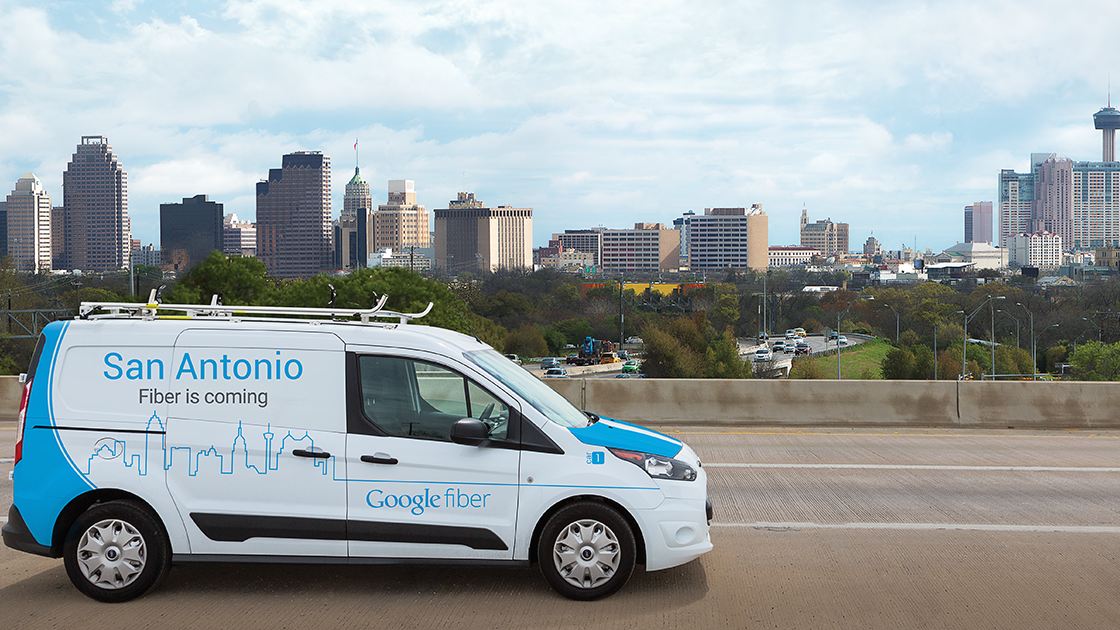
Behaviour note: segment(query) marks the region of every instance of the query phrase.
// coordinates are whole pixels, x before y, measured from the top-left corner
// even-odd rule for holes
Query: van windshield
[[[499,381],[513,390],[522,398],[550,420],[564,427],[573,428],[586,427],[589,422],[588,417],[540,380],[496,351],[490,349],[465,353],[466,358]]]

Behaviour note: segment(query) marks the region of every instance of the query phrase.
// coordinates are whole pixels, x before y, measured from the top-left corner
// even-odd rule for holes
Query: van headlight
[[[630,462],[642,469],[652,478],[692,481],[696,480],[697,476],[696,471],[689,465],[676,459],[645,453],[612,448],[609,448],[610,452],[622,460]]]

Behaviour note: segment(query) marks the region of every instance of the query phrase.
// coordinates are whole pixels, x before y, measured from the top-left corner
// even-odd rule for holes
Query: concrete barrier
[[[19,405],[22,398],[23,387],[19,382],[18,376],[0,376],[0,420],[16,420],[18,416]]]
[[[1050,382],[763,380],[614,379],[555,379],[547,383],[576,406],[606,416],[648,425],[783,426],[978,427],[982,428],[1093,429],[1120,429],[1120,383]]]

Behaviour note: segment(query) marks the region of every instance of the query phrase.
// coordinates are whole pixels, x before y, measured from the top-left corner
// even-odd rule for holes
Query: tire
[[[127,601],[138,597],[159,584],[170,571],[170,547],[165,530],[149,510],[132,501],[119,500],[95,505],[79,516],[69,531],[63,549],[64,564],[69,578],[78,590],[95,600],[112,603]]]
[[[549,519],[542,530],[538,546],[538,564],[546,580],[560,594],[571,599],[586,601],[608,596],[620,589],[632,574],[636,559],[636,540],[630,525],[616,510],[603,504],[590,502],[581,502],[564,507]]]

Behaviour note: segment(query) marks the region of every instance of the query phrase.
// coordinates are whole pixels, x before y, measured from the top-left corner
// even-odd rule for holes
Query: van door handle
[[[329,452],[317,451],[310,451],[302,449],[296,449],[292,451],[292,455],[299,457],[320,458],[325,459],[331,456]]]
[[[398,461],[396,458],[379,454],[380,455],[361,455],[361,462],[380,464],[396,465]]]

